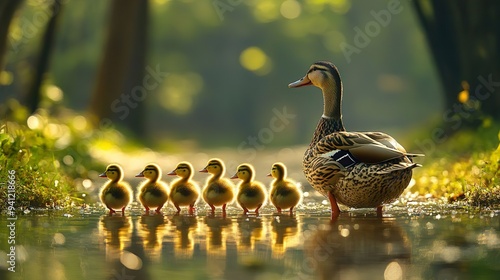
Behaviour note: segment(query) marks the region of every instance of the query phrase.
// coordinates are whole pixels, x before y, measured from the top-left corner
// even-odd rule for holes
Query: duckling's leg
[[[291,216],[293,216],[293,210],[294,206],[292,206],[289,210],[290,217]]]
[[[382,216],[382,210],[383,206],[381,205],[376,208],[377,217],[381,218]]]
[[[222,209],[222,210],[224,214],[226,212],[226,208],[227,204],[223,204]],[[248,210],[247,209],[247,211],[248,211]]]
[[[331,218],[334,219],[338,217],[340,213],[340,209],[339,209],[338,205],[334,196],[330,191],[328,194],[328,196],[331,206]]]
[[[174,207],[177,209],[177,213],[175,214],[179,214],[181,211],[181,209],[177,203],[174,203]]]
[[[145,214],[149,214],[150,208],[148,206],[144,206],[145,208]]]
[[[214,215],[215,213],[215,206],[211,204],[208,205],[211,207],[211,214]]]
[[[122,215],[123,216],[125,216],[125,210],[126,206],[125,206],[121,209]]]
[[[276,207],[277,209],[278,214],[281,214],[282,213],[282,209],[280,207]]]
[[[159,205],[155,211],[157,214],[161,214],[161,208],[162,208],[164,204],[161,204],[160,207]]]
[[[258,215],[259,215],[259,209],[261,208],[262,204],[258,204],[260,205],[255,209],[255,214]]]
[[[115,213],[117,212],[113,209],[109,207],[107,207],[109,210],[109,214],[110,216]]]
[[[194,214],[195,206],[194,208],[194,203],[189,205],[189,209],[188,211],[190,215]],[[178,210],[180,211],[179,207]]]

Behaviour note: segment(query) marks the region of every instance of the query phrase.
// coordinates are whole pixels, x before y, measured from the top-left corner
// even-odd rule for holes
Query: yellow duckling
[[[223,178],[225,171],[225,167],[223,162],[219,159],[210,159],[206,167],[200,171],[200,172],[213,174],[207,181],[203,190],[203,198],[206,202],[212,209],[212,214],[216,213],[215,212],[215,206],[222,206],[223,213],[225,213],[227,204],[232,202],[234,198],[234,184],[226,178]]]
[[[176,175],[180,177],[171,183],[171,188],[169,197],[171,202],[172,202],[177,210],[179,214],[181,210],[179,206],[189,206],[189,214],[194,214],[194,206],[198,200],[200,191],[197,182],[192,181],[193,173],[193,169],[192,165],[188,162],[180,162],[174,170],[167,174],[170,175]]]
[[[148,164],[143,171],[136,175],[135,177],[142,177],[147,178],[138,186],[138,194],[137,199],[141,202],[145,209],[148,214],[151,206],[151,208],[156,207],[155,213],[159,213],[164,204],[168,201],[168,186],[165,182],[161,181],[161,170],[159,166],[155,164]]]
[[[129,184],[123,181],[123,170],[119,165],[115,164],[111,164],[107,166],[107,167],[105,172],[98,176],[101,177],[110,179],[111,180],[104,184],[100,192],[99,196],[102,202],[110,211],[109,213],[110,215],[116,212],[114,209],[121,209],[123,216],[126,206],[132,201],[132,190],[129,185]]]
[[[274,178],[275,178],[271,183],[270,199],[272,203],[277,209],[278,213],[281,214],[282,209],[290,209],[290,215],[292,215],[293,208],[301,201],[302,197],[302,191],[298,188],[296,183],[291,180],[286,178],[287,174],[286,166],[282,163],[278,162],[278,163],[273,164],[271,173],[267,175]]]
[[[247,214],[250,209],[255,209],[255,212],[258,216],[259,212],[258,211],[265,202],[267,194],[264,185],[260,182],[254,181],[254,177],[255,172],[253,166],[249,164],[242,164],[238,166],[236,174],[230,179],[234,179],[238,178],[242,180],[238,185],[239,190],[236,197],[238,203],[244,210],[243,214]]]

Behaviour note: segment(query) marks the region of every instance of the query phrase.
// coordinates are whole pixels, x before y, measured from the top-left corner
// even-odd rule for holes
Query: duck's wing
[[[384,162],[394,159],[401,158],[407,155],[406,153],[395,148],[389,147],[360,132],[336,132],[326,136],[317,143],[313,149],[313,156],[330,157],[338,160],[337,157],[342,156],[343,158],[342,152],[348,152],[348,156],[353,156],[355,161],[367,163],[371,164]]]
[[[397,142],[394,138],[389,135],[385,133],[379,132],[363,132],[363,134],[376,141],[390,148],[398,150],[405,154],[406,156],[410,157],[425,156],[422,154],[407,153],[404,147]]]

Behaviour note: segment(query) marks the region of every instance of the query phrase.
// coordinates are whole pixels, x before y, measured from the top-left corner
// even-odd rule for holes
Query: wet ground
[[[102,207],[94,207],[68,212],[41,210],[19,215],[13,230],[7,226],[13,223],[2,216],[0,223],[0,273],[1,279],[182,279],[435,279],[497,279],[500,272],[500,210],[471,211],[459,205],[444,205],[429,201],[407,202],[386,206],[383,218],[377,217],[373,210],[353,210],[342,213],[336,221],[331,222],[327,206],[310,203],[299,208],[294,216],[276,214],[268,205],[260,216],[244,216],[234,207],[223,217],[219,211],[212,218],[201,208],[195,217],[186,214],[176,215],[169,209],[162,215],[143,216],[140,208],[134,207],[127,216],[108,216]],[[10,247],[8,236],[13,234],[15,241],[15,263],[8,263]],[[11,264],[15,264],[15,272],[7,271]]]

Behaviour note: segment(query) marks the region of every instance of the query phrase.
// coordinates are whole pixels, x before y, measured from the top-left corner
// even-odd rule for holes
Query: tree
[[[133,132],[137,135],[144,134],[144,103],[142,99],[144,92],[137,92],[142,89],[137,86],[142,86],[145,69],[145,61],[147,37],[148,1],[124,0],[112,0],[111,5],[111,12],[106,42],[104,48],[103,55],[98,72],[90,103],[89,111],[99,121],[108,118],[116,122],[123,122]]]
[[[418,0],[413,1],[416,12],[424,31],[442,83],[445,99],[445,107],[444,121],[452,130],[463,128],[462,123],[466,126],[474,126],[480,115],[485,114],[500,122],[500,111],[498,107],[500,103],[500,55],[498,51],[500,47],[500,22],[497,17],[500,12],[500,2],[492,0],[477,1],[459,0]]]
[[[23,1],[17,0],[5,0],[0,3],[0,73],[2,70],[4,65],[3,60],[5,56],[7,49],[8,33],[10,25],[16,11]]]

